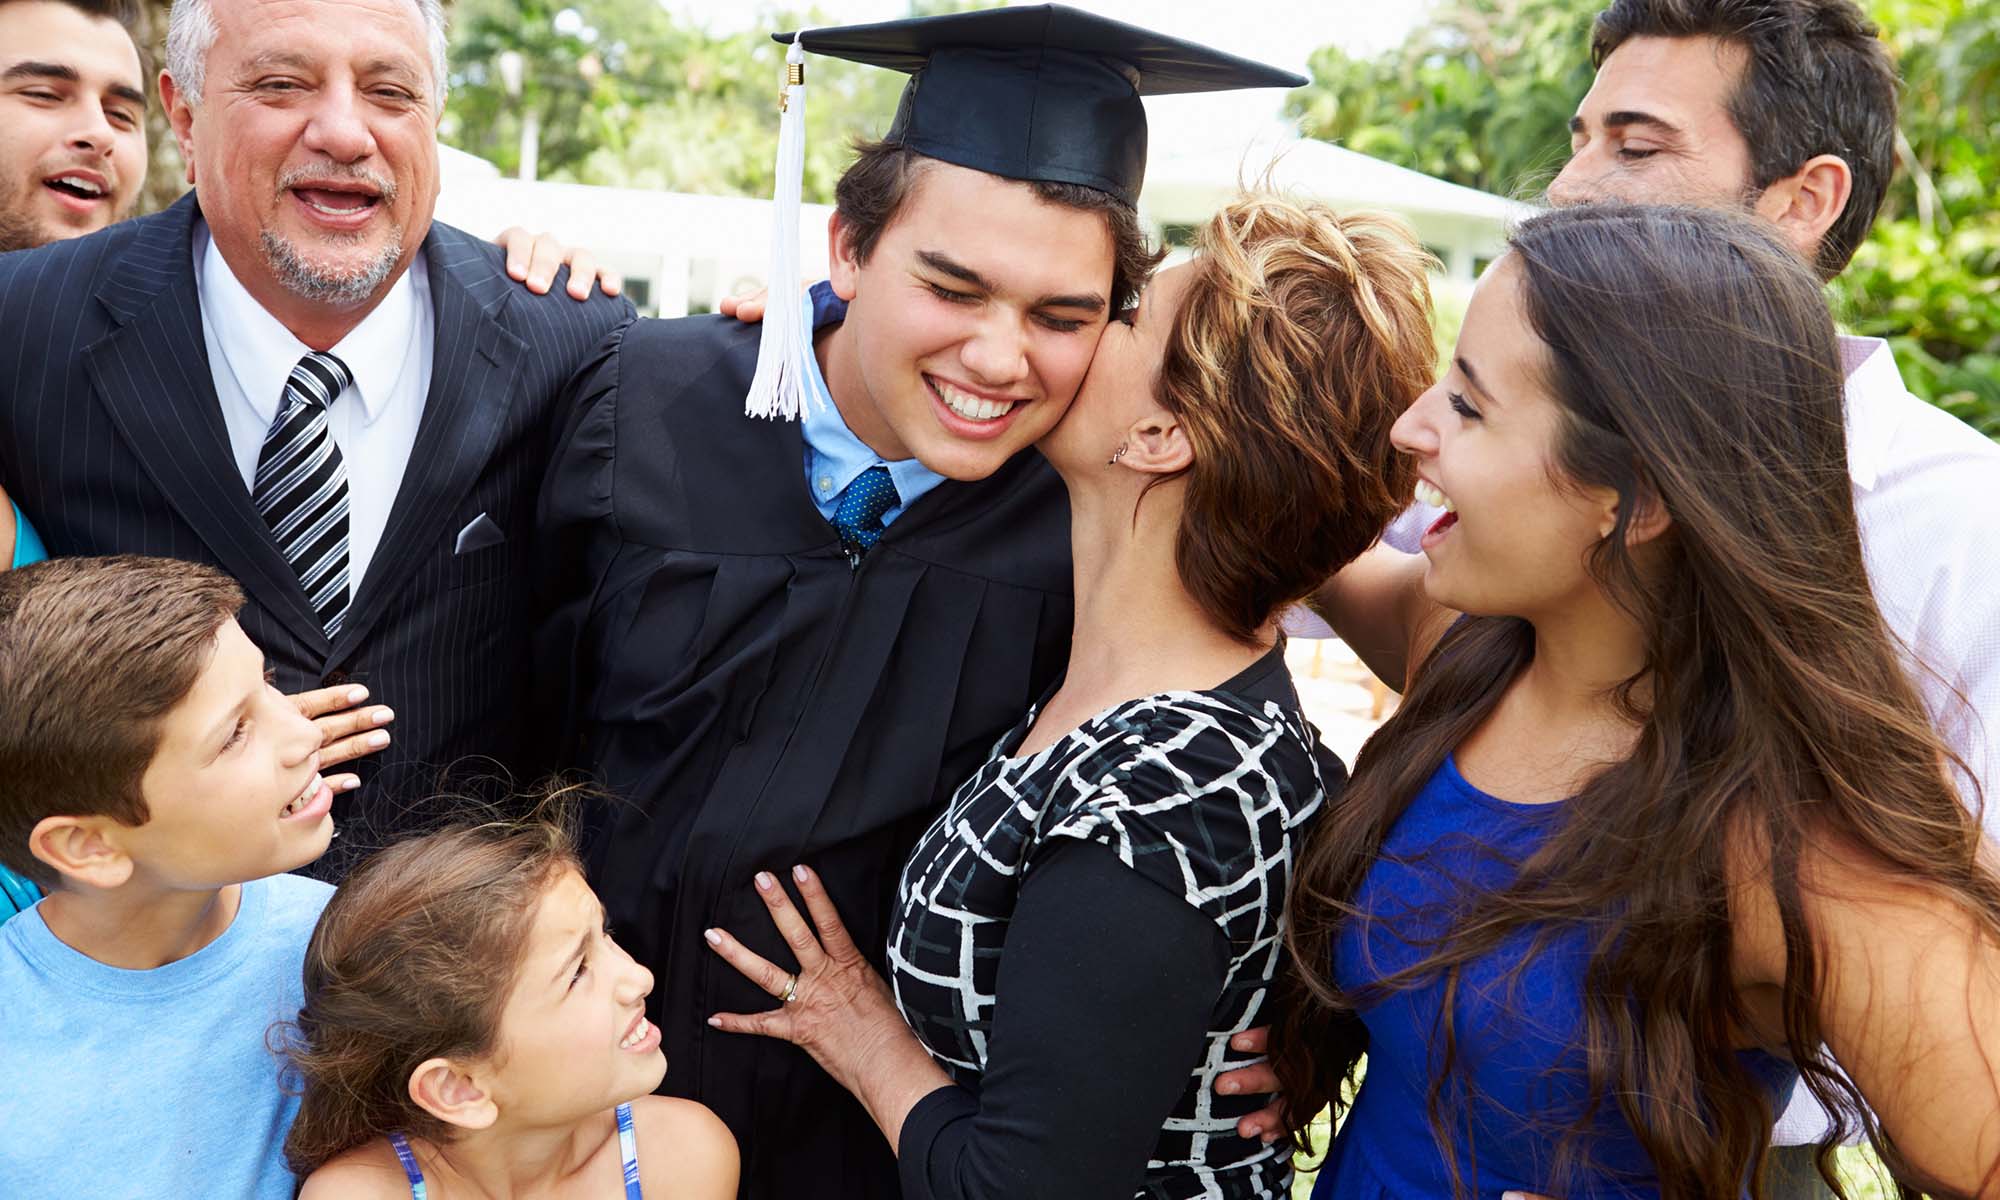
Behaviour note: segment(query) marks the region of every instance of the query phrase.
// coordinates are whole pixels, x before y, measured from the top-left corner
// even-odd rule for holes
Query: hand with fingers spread
[[[357,684],[316,689],[288,697],[303,715],[314,721],[321,733],[320,767],[323,774],[329,767],[374,753],[388,746],[392,737],[385,727],[394,719],[394,712],[386,706],[365,706],[369,694],[367,688]],[[354,790],[360,783],[358,775],[351,773],[323,775],[327,784],[336,793]]]
[[[551,289],[559,268],[567,264],[571,271],[566,291],[574,300],[588,300],[594,283],[606,296],[618,296],[622,289],[622,275],[598,264],[589,250],[565,246],[549,233],[535,235],[516,225],[502,232],[494,241],[506,251],[506,269],[509,276],[537,295],[544,295]]]
[[[1273,1098],[1270,1104],[1238,1120],[1236,1127],[1239,1137],[1260,1139],[1267,1146],[1286,1134],[1287,1120],[1283,1095],[1277,1095],[1280,1086],[1277,1074],[1266,1058],[1255,1063],[1217,1076],[1214,1090],[1222,1096],[1271,1094]],[[1230,1048],[1236,1052],[1268,1055],[1270,1026],[1259,1026],[1235,1035],[1230,1040]]]
[[[755,954],[723,929],[709,929],[704,936],[718,955],[779,1002],[775,1008],[756,1014],[715,1014],[708,1024],[723,1031],[779,1038],[801,1046],[833,1078],[861,1101],[894,1147],[905,1119],[920,1098],[953,1082],[930,1057],[902,1017],[885,982],[855,946],[816,873],[800,865],[792,874],[810,918],[798,911],[774,875],[759,871],[754,882],[777,928],[798,963],[794,973]]]

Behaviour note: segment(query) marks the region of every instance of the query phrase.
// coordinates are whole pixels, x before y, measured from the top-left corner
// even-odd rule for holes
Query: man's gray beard
[[[353,306],[368,300],[396,271],[402,252],[403,229],[398,225],[377,260],[358,270],[336,273],[316,267],[304,259],[290,242],[267,230],[261,233],[262,246],[268,264],[281,285],[306,300],[337,306]]]

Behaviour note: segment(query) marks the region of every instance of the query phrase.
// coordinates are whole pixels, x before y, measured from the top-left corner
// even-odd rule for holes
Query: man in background
[[[131,29],[137,13],[131,0],[0,0],[0,254],[94,232],[131,215],[146,174],[146,98],[143,72]]]

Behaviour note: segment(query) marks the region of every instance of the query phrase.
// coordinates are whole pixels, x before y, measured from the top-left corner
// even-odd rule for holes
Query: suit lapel
[[[293,570],[278,549],[237,470],[220,409],[207,356],[192,257],[192,224],[199,210],[192,193],[150,222],[126,258],[101,286],[97,296],[119,323],[114,331],[85,350],[86,367],[98,396],[149,478],[247,594],[319,654],[330,647]]]
[[[436,224],[424,243],[435,323],[431,380],[414,446],[381,541],[334,648],[333,658],[340,661],[362,642],[394,598],[448,532],[445,527],[486,466],[505,424],[525,344],[496,319],[514,286],[469,239]]]

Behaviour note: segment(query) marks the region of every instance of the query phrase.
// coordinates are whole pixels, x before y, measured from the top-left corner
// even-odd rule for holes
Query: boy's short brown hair
[[[47,888],[59,882],[55,872],[29,852],[29,836],[40,821],[51,816],[107,815],[126,825],[142,825],[149,817],[140,780],[159,746],[162,718],[186,697],[213,654],[217,631],[243,606],[243,593],[234,581],[213,568],[185,561],[134,556],[58,558],[0,574],[0,862]]]

